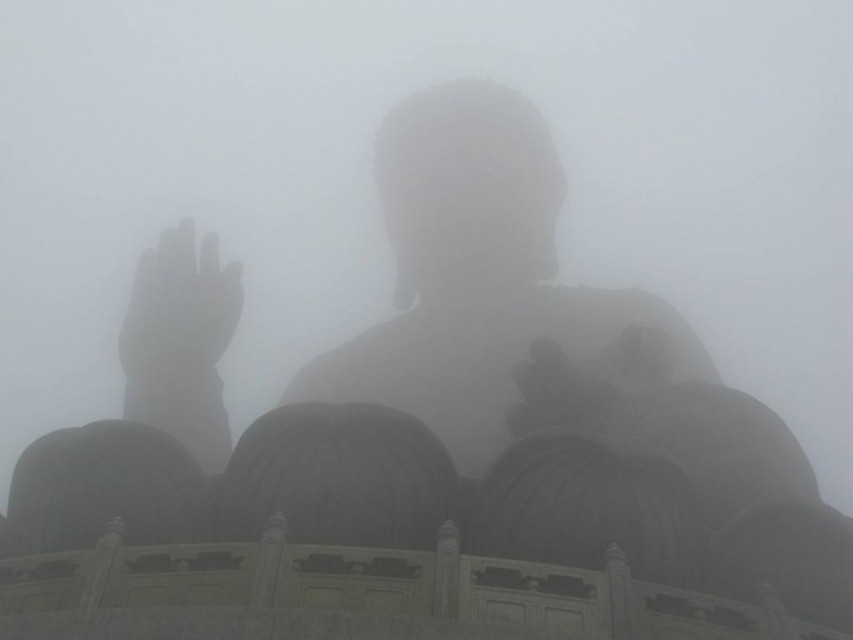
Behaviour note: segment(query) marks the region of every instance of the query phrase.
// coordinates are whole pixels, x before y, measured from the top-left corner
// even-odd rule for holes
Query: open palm
[[[197,262],[194,223],[184,218],[177,227],[165,230],[161,235],[157,249],[148,249],[140,256],[127,317],[122,326],[119,343],[120,359],[125,373],[130,380],[164,376],[192,374],[214,367],[226,350],[233,336],[242,310],[243,294],[241,283],[242,264],[233,261],[221,269],[218,236],[209,232],[203,237]]]

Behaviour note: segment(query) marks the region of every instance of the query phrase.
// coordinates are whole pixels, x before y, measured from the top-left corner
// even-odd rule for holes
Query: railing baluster
[[[286,520],[280,511],[269,518],[261,539],[258,550],[255,573],[251,597],[251,606],[258,608],[267,608],[273,606],[279,566],[286,541]]]
[[[437,539],[437,545],[433,607],[434,616],[444,618],[456,618],[458,613],[459,552],[460,546],[459,532],[453,521],[447,521],[439,529]]]
[[[107,524],[104,535],[99,538],[95,550],[95,558],[86,579],[81,599],[81,608],[88,611],[92,611],[100,606],[105,591],[115,555],[122,544],[125,531],[125,527],[121,517],[116,517]]]
[[[634,588],[626,555],[616,543],[612,543],[605,553],[605,572],[607,576],[609,587],[613,640],[636,640],[639,636],[638,624],[636,619],[633,592]]]

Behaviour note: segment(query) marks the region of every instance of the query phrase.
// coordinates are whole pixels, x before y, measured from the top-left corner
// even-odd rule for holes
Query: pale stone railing
[[[567,638],[630,640],[636,639],[751,640],[853,640],[851,635],[787,617],[771,586],[763,584],[756,606],[632,579],[625,555],[614,544],[605,554],[602,572],[560,566],[459,554],[459,533],[451,522],[441,527],[435,552],[295,544],[287,544],[284,518],[274,515],[258,543],[221,543],[128,547],[122,545],[124,529],[120,519],[112,521],[94,549],[0,560],[0,615],[77,609],[93,615],[100,609],[199,605],[262,608],[324,609],[439,617],[554,631]]]

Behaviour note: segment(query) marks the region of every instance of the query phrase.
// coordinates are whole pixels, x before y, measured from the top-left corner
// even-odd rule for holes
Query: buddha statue
[[[533,339],[544,335],[557,342],[584,375],[628,394],[675,382],[721,382],[715,366],[695,333],[675,310],[661,298],[636,289],[604,290],[546,284],[558,274],[555,228],[568,193],[567,177],[545,120],[531,102],[517,92],[491,81],[465,80],[437,86],[408,97],[390,111],[377,132],[375,165],[376,181],[388,233],[397,257],[396,305],[403,313],[310,362],[299,372],[281,401],[370,401],[405,410],[427,423],[447,446],[461,474],[479,475],[512,438],[503,416],[518,394],[511,372],[514,364],[525,359]]]
[[[698,337],[678,312],[663,299],[638,289],[606,290],[548,284],[558,273],[555,227],[569,191],[567,177],[545,119],[522,94],[491,81],[463,80],[433,87],[408,97],[392,109],[381,124],[376,138],[375,175],[386,227],[398,261],[394,303],[402,313],[304,365],[284,393],[282,404],[307,401],[376,403],[408,412],[427,424],[447,447],[460,474],[477,476],[513,438],[503,416],[519,395],[511,374],[512,366],[525,358],[533,338],[544,335],[557,342],[582,374],[627,395],[678,382],[721,382],[717,370]],[[207,471],[221,470],[230,452],[230,436],[220,380],[214,367],[228,345],[239,318],[242,301],[239,263],[220,268],[216,236],[204,237],[197,268],[193,224],[185,221],[163,234],[158,248],[142,254],[131,306],[121,336],[122,361],[128,380],[124,417],[165,427],[194,451]]]

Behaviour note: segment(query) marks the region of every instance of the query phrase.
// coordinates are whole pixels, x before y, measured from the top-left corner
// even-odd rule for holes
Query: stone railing
[[[124,529],[120,520],[111,521],[95,549],[0,560],[0,615],[83,609],[84,614],[114,608],[214,606],[327,610],[428,616],[552,631],[568,638],[612,639],[779,640],[853,640],[851,635],[789,618],[769,585],[762,585],[758,604],[752,605],[632,579],[626,557],[615,545],[606,551],[602,572],[529,562],[460,555],[457,528],[450,522],[441,527],[435,552],[293,544],[286,542],[286,523],[280,515],[271,517],[259,543],[222,543],[129,547],[122,545]]]

